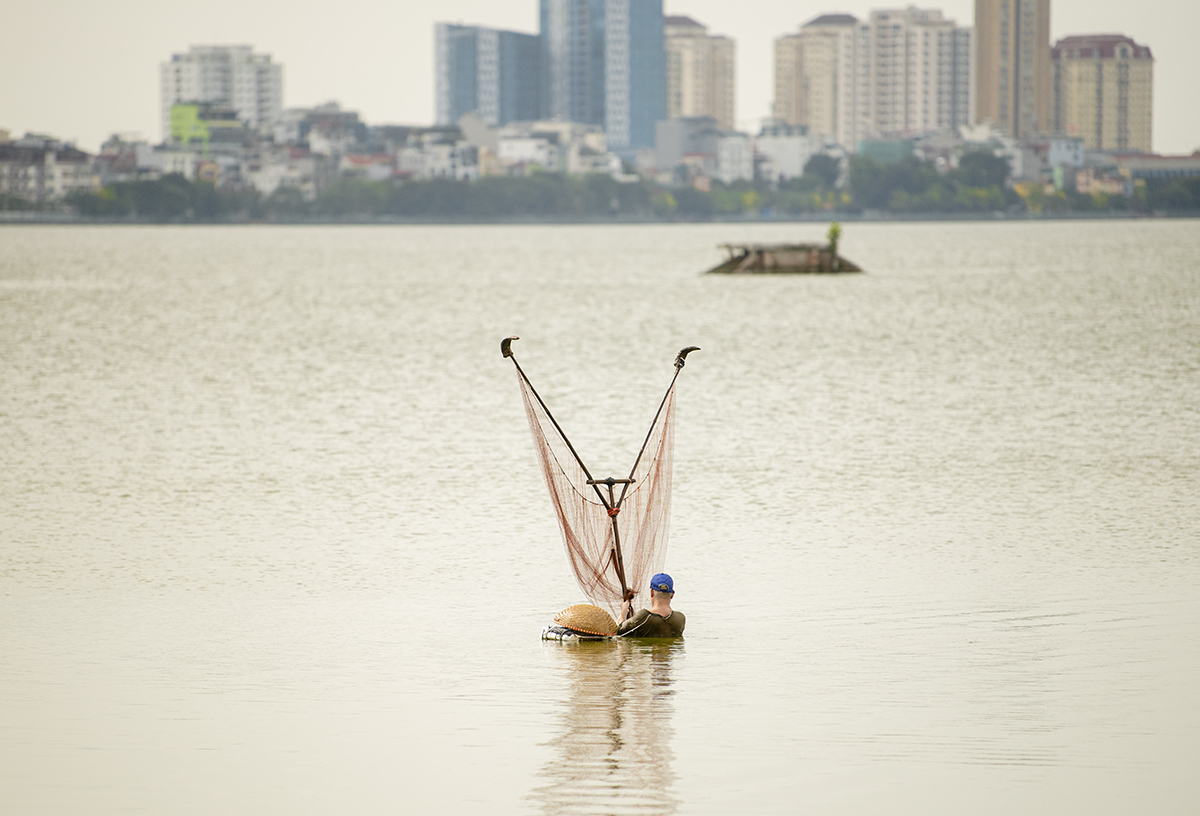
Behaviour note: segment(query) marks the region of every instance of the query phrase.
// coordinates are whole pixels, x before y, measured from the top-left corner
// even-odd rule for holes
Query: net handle
[[[559,435],[583,471],[589,484],[593,487],[597,496],[609,512],[613,534],[613,548],[611,557],[620,585],[623,599],[627,599],[630,594],[625,575],[623,555],[621,551],[617,515],[619,507],[613,497],[613,480],[596,481],[561,427],[521,367],[511,349],[511,343],[520,337],[510,336],[501,341],[502,356],[511,359],[521,378],[534,396]],[[606,498],[599,485],[607,484],[609,496]],[[623,488],[622,499],[625,492]]]
[[[624,499],[630,484],[633,480],[633,476],[648,445],[660,417],[673,389],[678,376],[685,364],[687,355],[694,351],[700,351],[700,347],[690,346],[681,350],[677,355],[674,362],[675,371],[668,387],[662,399],[641,447],[629,473],[629,480],[625,483],[617,500],[618,508]]]
[[[546,404],[521,367],[511,349],[511,342],[520,338],[516,336],[510,336],[501,341],[502,356],[511,359],[519,375],[530,390],[579,465],[590,483],[595,481],[590,472]],[[597,486],[595,489],[597,494],[603,502],[603,495]]]
[[[627,585],[621,548],[617,516],[630,484],[634,482],[633,475],[647,447],[673,389],[680,371],[686,363],[686,358],[691,352],[701,350],[695,346],[686,347],[679,352],[674,361],[675,372],[654,417],[627,479],[619,480],[613,478],[596,481],[546,404],[521,367],[512,351],[511,344],[519,336],[509,336],[500,342],[502,357],[511,359],[518,373],[583,471],[589,484],[593,486],[597,496],[609,512],[612,528],[614,545],[611,558],[622,590],[622,603],[629,601],[635,596]],[[623,484],[619,498],[614,495],[614,485],[619,482]],[[608,497],[600,488],[601,483],[607,485]]]

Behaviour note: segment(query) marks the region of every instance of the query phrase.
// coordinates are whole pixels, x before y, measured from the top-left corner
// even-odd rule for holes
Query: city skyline
[[[448,21],[530,32],[538,31],[538,0],[450,0],[437,6],[398,7],[367,0],[354,0],[338,8],[347,22],[345,35],[315,4],[264,4],[252,7],[214,0],[202,8],[163,8],[138,0],[115,0],[102,8],[72,0],[11,12],[0,36],[0,126],[16,135],[33,130],[76,141],[83,149],[95,150],[109,134],[136,132],[153,141],[159,139],[158,66],[174,54],[202,44],[246,44],[284,66],[284,106],[299,107],[335,100],[373,122],[428,124],[435,119],[432,75],[434,22]],[[1154,150],[1166,153],[1188,153],[1200,147],[1200,113],[1192,104],[1191,77],[1200,74],[1200,54],[1190,45],[1191,31],[1200,25],[1200,7],[1175,0],[1148,0],[1134,14],[1127,4],[1112,1],[1054,0],[1051,15],[1051,42],[1073,34],[1120,33],[1152,48],[1156,58],[1154,100]],[[847,12],[863,18],[873,9],[904,8],[905,3],[865,2],[806,4],[759,0],[753,15],[714,0],[666,1],[664,13],[690,16],[737,41],[737,123],[741,129],[754,130],[762,117],[769,115],[773,92],[772,42],[823,12]],[[922,4],[966,25],[974,23],[974,0]]]

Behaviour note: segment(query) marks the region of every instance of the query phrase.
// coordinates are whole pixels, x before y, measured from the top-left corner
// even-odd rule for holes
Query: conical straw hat
[[[554,621],[559,624],[575,631],[598,636],[612,636],[617,634],[618,624],[606,610],[590,604],[575,604],[563,610],[555,616]]]

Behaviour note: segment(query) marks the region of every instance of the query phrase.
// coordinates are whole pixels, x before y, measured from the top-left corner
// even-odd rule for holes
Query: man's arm
[[[642,609],[631,617],[623,621],[618,624],[618,635],[624,635],[633,632],[642,626],[648,618],[650,614],[647,609]]]

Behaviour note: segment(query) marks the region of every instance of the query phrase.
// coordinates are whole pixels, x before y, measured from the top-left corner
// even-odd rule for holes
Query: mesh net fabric
[[[523,376],[517,373],[537,456],[559,523],[570,565],[584,594],[593,604],[607,609],[617,618],[623,595],[613,557],[613,528],[607,509],[596,490],[608,491],[606,485],[588,486],[586,474]],[[634,609],[648,601],[648,579],[664,568],[668,536],[673,454],[675,389],[672,383],[643,452],[630,476],[635,483],[613,487],[621,509],[617,517],[626,583],[635,592]]]

